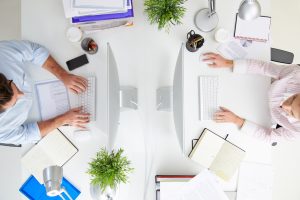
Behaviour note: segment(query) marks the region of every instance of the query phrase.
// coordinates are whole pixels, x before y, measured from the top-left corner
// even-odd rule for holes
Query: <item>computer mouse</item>
[[[73,136],[74,140],[79,141],[85,141],[90,139],[91,137],[91,131],[87,129],[88,130],[76,130],[73,132]]]

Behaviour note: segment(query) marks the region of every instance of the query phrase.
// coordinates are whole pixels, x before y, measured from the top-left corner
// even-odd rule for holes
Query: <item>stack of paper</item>
[[[163,200],[228,200],[228,198],[217,181],[215,176],[207,170],[205,169],[198,175],[192,179],[188,182],[160,182],[160,199]]]
[[[249,162],[245,162],[241,164],[239,175],[239,178],[237,194],[237,200],[272,200],[273,175],[273,169],[271,165]]]
[[[129,18],[133,17],[132,0],[63,0],[63,4],[66,18],[71,18],[71,23],[74,24],[86,23],[95,22],[106,20],[111,20]]]

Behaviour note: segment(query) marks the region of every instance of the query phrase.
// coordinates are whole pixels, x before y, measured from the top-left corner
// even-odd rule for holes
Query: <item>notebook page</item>
[[[246,154],[245,151],[244,151],[239,148],[228,142],[225,142],[211,166],[210,169],[212,171],[221,178],[227,181],[231,179],[231,178],[235,173]]]
[[[76,154],[78,150],[74,147],[72,143],[66,139],[66,137],[58,130],[56,129],[50,133],[39,143],[38,144],[43,151],[46,152],[50,159],[53,160],[56,165],[61,166],[65,164],[72,156]]]
[[[46,153],[46,152],[37,145],[35,145],[32,149],[23,156],[21,160],[22,166],[28,170],[42,185],[43,181],[43,172],[44,168],[49,167],[47,166],[55,165],[55,163]]]
[[[265,42],[269,40],[270,28],[271,22],[271,18],[269,17],[259,17],[253,20],[243,20],[238,17],[237,17],[235,33],[235,37],[239,38],[243,38],[251,40],[262,41],[264,41]]]
[[[224,139],[206,129],[205,129],[195,147],[191,153],[189,157],[196,162],[197,162],[208,169],[213,162],[221,148],[224,142]]]

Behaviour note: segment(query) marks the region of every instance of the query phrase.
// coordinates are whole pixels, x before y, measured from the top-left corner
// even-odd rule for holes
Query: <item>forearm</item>
[[[62,117],[63,116],[57,116],[59,117],[55,117],[55,118],[44,121],[42,121],[38,122],[38,126],[42,137],[46,136],[48,133],[61,126],[64,125],[64,121]]]
[[[43,65],[43,69],[44,68],[53,74],[59,79],[62,80],[64,76],[68,74],[68,72],[57,63],[54,58],[50,55],[47,59]]]

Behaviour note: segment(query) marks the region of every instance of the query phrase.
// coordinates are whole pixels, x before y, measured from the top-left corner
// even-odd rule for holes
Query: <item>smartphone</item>
[[[71,71],[84,65],[89,63],[87,58],[86,54],[84,54],[82,55],[77,57],[70,60],[66,62],[67,65],[69,70]]]

